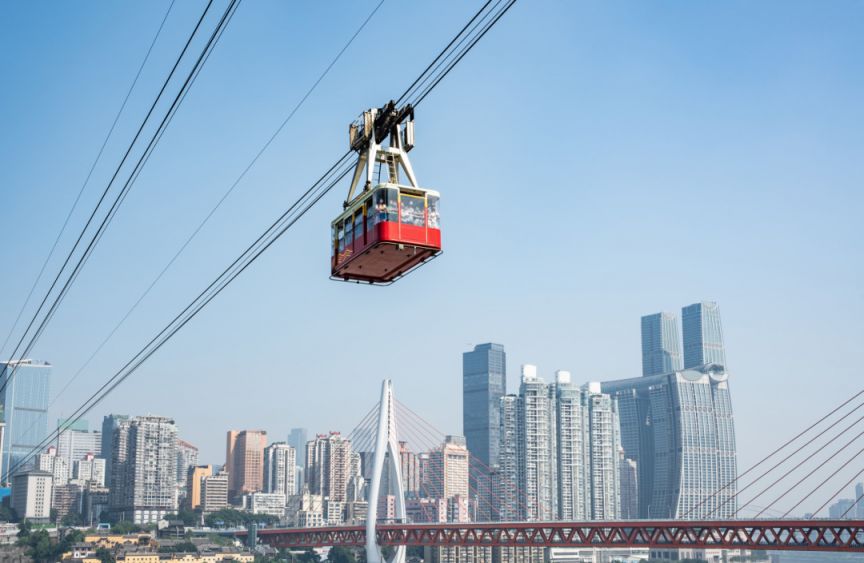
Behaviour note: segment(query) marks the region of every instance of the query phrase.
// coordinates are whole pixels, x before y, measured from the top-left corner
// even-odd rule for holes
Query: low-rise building
[[[15,474],[13,478],[11,505],[19,516],[35,522],[49,522],[53,489],[53,474],[47,471],[32,470],[27,472]]]
[[[263,493],[257,492],[249,495],[248,504],[249,510],[254,514],[264,514],[274,516],[281,519],[285,516],[286,508],[286,498],[284,494],[270,493]]]

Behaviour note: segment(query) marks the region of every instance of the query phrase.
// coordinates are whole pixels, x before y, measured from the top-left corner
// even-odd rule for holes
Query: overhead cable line
[[[254,262],[354,168],[353,151],[349,150],[322,176],[248,247],[206,288],[134,356],[74,412],[64,425],[53,432],[16,464],[16,469],[67,428],[100,402],[145,362]],[[516,0],[508,0],[473,38],[469,40],[467,47],[462,50],[457,58],[451,59],[432,82],[432,88],[440,82],[477,42],[512,6]],[[422,100],[413,101],[414,107]],[[485,10],[485,4],[480,10]],[[430,87],[424,94],[428,94]]]
[[[240,0],[231,0],[181,87],[128,178],[105,215],[65,282],[20,355],[22,358],[26,357],[39,338],[110,223],[150,155],[173,117],[207,57],[233,14]],[[136,143],[195,35],[208,12],[213,0],[209,0],[207,5],[152,105],[93,211],[30,323],[13,351],[10,361],[18,356],[18,351],[36,320],[78,247]],[[0,386],[0,394],[14,377],[18,364],[14,364]]]
[[[55,396],[49,405],[49,409],[81,374],[122,326],[174,264],[213,216],[284,129],[291,120],[366,26],[385,1],[381,0],[375,7],[302,97],[295,105],[277,128],[235,180],[222,195],[185,240],[170,259],[87,359]]]
[[[2,356],[8,342],[17,327],[23,313],[30,301],[61,239],[76,208],[111,137],[146,64],[159,37],[176,0],[171,0],[163,18],[131,83],[95,158],[52,245],[15,319],[0,348],[0,356]]]

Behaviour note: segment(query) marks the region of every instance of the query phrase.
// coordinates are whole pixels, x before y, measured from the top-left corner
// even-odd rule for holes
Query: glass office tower
[[[719,306],[714,302],[701,302],[684,307],[682,311],[684,362],[684,368],[689,368],[711,363],[726,366],[726,362]]]
[[[28,360],[0,362],[0,383],[4,388],[0,395],[0,399],[5,417],[6,433],[3,448],[3,482],[9,482],[9,470],[14,472],[18,463],[47,437],[48,433],[47,415],[51,367],[50,363]]]
[[[676,315],[667,313],[658,313],[641,317],[642,362],[643,376],[649,376],[667,373],[682,369],[681,352],[679,345],[678,326]]]

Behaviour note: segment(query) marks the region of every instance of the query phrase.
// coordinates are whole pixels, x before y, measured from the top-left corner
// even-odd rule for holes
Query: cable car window
[[[367,230],[371,231],[374,226],[377,222],[377,212],[376,207],[373,203],[373,198],[369,197],[364,204],[366,212],[366,220]]]
[[[427,200],[428,226],[429,228],[440,229],[439,196],[428,195]]]
[[[345,248],[344,231],[343,225],[341,220],[338,225],[338,248],[339,252],[343,252]]]
[[[346,247],[350,246],[353,241],[353,231],[352,220],[350,216],[344,221],[345,239],[345,243]]]
[[[386,199],[387,221],[396,222],[399,220],[398,213],[398,190],[390,188],[386,189]]]
[[[355,212],[354,219],[354,237],[356,241],[362,242],[363,234],[363,209],[361,208]]]
[[[400,219],[403,224],[423,227],[425,224],[425,215],[424,211],[425,203],[423,198],[401,194],[401,214]]]

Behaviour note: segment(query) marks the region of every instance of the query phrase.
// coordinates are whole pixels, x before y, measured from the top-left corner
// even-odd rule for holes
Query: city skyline
[[[221,438],[212,429],[263,428],[282,440],[289,426],[348,431],[356,421],[355,402],[372,404],[381,377],[394,377],[401,397],[446,432],[459,433],[460,354],[481,341],[508,345],[508,389],[516,389],[520,363],[533,363],[546,378],[560,368],[582,381],[637,377],[640,371],[638,316],[709,298],[723,304],[727,346],[733,351],[737,424],[760,429],[760,437],[740,437],[741,465],[757,460],[765,443],[780,444],[802,413],[826,411],[858,390],[855,363],[836,361],[860,348],[862,251],[857,220],[862,206],[859,127],[862,94],[860,4],[841,2],[817,9],[797,2],[687,6],[674,14],[611,4],[518,4],[417,111],[417,149],[411,153],[421,184],[441,190],[445,254],[417,275],[380,293],[326,282],[328,223],[341,208],[342,193],[327,196],[291,233],[87,418],[94,424],[107,412],[169,414],[208,462],[220,463]],[[52,394],[63,389],[208,209],[373,6],[359,2],[334,15],[322,6],[304,6],[301,19],[289,6],[268,4],[239,12],[127,201],[31,356],[52,361]],[[12,266],[0,280],[0,319],[10,327],[162,15],[150,4],[80,10],[64,7],[43,15],[22,3],[7,12],[8,32],[1,35],[5,69],[19,87],[0,93],[4,125],[0,194],[13,244],[0,245],[0,260]],[[397,26],[406,16],[425,23],[392,57],[392,81],[350,89],[371,71],[364,49],[373,34],[364,32],[276,143],[127,323],[52,407],[48,420],[65,417],[138,349],[206,278],[328,164],[327,155],[344,151],[345,124],[361,110],[394,97],[474,7],[448,4],[379,11],[373,26]],[[106,156],[116,157],[196,14],[193,6],[177,6]],[[405,339],[384,344],[343,319],[380,319],[383,304],[424,313]],[[523,140],[538,138],[540,107],[558,107],[557,126],[548,128],[546,166],[517,167]],[[542,231],[532,228],[525,190],[541,185]],[[91,204],[107,174],[106,160],[83,198]],[[255,401],[237,401],[238,375],[255,395]],[[472,154],[472,166],[451,166],[452,154]],[[466,123],[476,124],[483,136],[453,135]],[[832,383],[804,394],[815,378]]]

